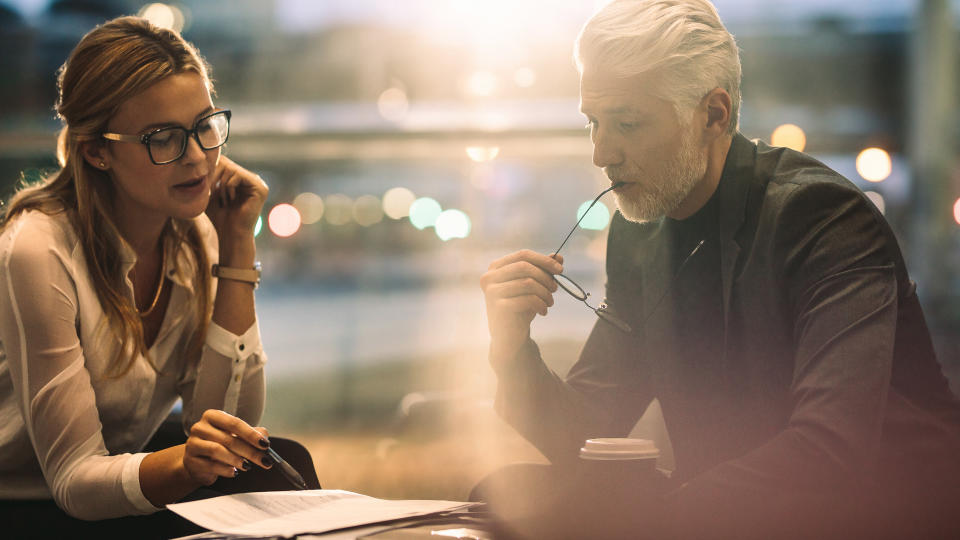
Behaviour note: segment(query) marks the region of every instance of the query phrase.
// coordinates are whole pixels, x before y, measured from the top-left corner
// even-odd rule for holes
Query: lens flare
[[[350,223],[353,219],[353,202],[351,198],[342,194],[333,194],[326,197],[325,202],[325,207],[324,218],[327,223],[338,226]]]
[[[496,146],[469,146],[465,148],[466,155],[473,161],[479,163],[491,161],[499,155],[500,148]]]
[[[892,164],[890,156],[885,150],[878,148],[867,148],[862,151],[856,159],[856,168],[859,174],[865,179],[871,182],[880,182],[889,177],[892,171]]]
[[[313,224],[318,222],[322,218],[324,211],[324,204],[322,199],[319,195],[309,192],[304,192],[295,197],[292,204],[299,212],[301,216],[303,224]]]
[[[806,143],[806,136],[804,132],[799,126],[792,124],[784,124],[777,127],[773,132],[771,136],[771,145],[776,146],[789,148],[801,152],[804,150]]]
[[[410,221],[416,228],[421,230],[427,227],[433,227],[442,211],[440,204],[434,199],[427,197],[422,197],[414,201],[409,208],[409,217]]]
[[[268,218],[268,225],[271,231],[275,235],[282,238],[291,236],[299,230],[301,223],[301,218],[300,214],[295,207],[289,204],[284,203],[276,205],[269,213]]]
[[[398,220],[408,216],[411,205],[416,198],[413,192],[406,188],[402,187],[394,187],[385,192],[383,196],[383,210],[386,215],[392,219]]]
[[[373,225],[379,222],[383,219],[383,212],[381,202],[377,197],[370,195],[364,195],[359,197],[354,201],[353,208],[353,218],[360,226],[367,227]]]
[[[455,209],[448,209],[440,214],[437,218],[435,224],[435,231],[437,235],[441,240],[446,241],[455,238],[465,238],[469,235],[471,224],[469,217],[462,211]]]
[[[603,230],[609,222],[610,218],[610,214],[609,210],[603,202],[598,201],[585,217],[583,214],[593,201],[586,201],[577,209],[577,220],[584,217],[579,226],[583,229],[592,230]]]

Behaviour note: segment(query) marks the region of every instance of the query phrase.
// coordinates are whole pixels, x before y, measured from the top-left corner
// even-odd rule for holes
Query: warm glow
[[[322,199],[319,195],[309,192],[299,194],[295,197],[292,204],[300,213],[303,224],[313,224],[318,222],[322,218],[324,210],[324,204]]]
[[[786,147],[801,152],[804,150],[806,143],[806,136],[804,132],[799,126],[792,124],[784,124],[777,127],[773,132],[771,138],[771,146]]]
[[[868,191],[864,194],[871,200],[881,213],[885,213],[885,201],[883,197],[880,193],[873,191]]]
[[[610,212],[604,203],[598,201],[590,210],[588,214],[584,216],[579,226],[583,229],[594,230],[603,230],[609,222],[610,218]],[[580,205],[577,212],[578,221],[593,201],[586,201]]]
[[[389,121],[398,122],[402,121],[406,116],[409,110],[409,103],[406,92],[402,89],[397,87],[392,87],[383,91],[380,95],[377,102],[378,109],[382,117]]]
[[[523,67],[514,71],[514,81],[517,86],[523,88],[528,88],[533,86],[536,82],[536,74],[534,70],[527,67]]]
[[[268,216],[268,226],[272,233],[279,237],[289,237],[299,230],[301,223],[301,218],[300,214],[295,207],[289,204],[283,203],[275,206],[270,212]]]
[[[177,7],[161,3],[152,3],[145,6],[140,10],[139,15],[158,27],[172,30],[176,32],[182,31],[184,24],[184,17],[182,11]]]
[[[355,200],[353,206],[353,219],[360,225],[365,227],[370,226],[379,222],[383,219],[383,212],[380,200],[376,197],[371,195],[362,195]]]
[[[341,194],[334,194],[326,197],[325,205],[324,218],[330,225],[345,225],[353,220],[353,202],[348,196]]]
[[[499,155],[500,148],[496,146],[484,147],[486,146],[470,146],[465,148],[467,156],[474,162],[486,162],[494,159]]]
[[[856,168],[859,174],[865,179],[872,182],[880,182],[888,178],[892,170],[892,164],[891,159],[888,153],[882,149],[878,148],[867,148],[860,153],[856,159]]]
[[[958,198],[955,202],[953,208],[953,213],[955,221],[959,226],[960,224],[960,198]]]
[[[394,187],[385,192],[382,203],[384,213],[389,217],[396,220],[408,216],[410,207],[416,198],[413,192],[406,188],[402,187]]]
[[[435,231],[437,235],[441,240],[446,241],[452,238],[465,238],[469,235],[471,224],[468,216],[460,210],[450,209],[441,213],[437,218],[435,224]]]
[[[418,229],[422,229],[433,226],[442,211],[440,204],[434,199],[427,197],[422,197],[414,201],[409,208],[409,218],[411,223]]]
[[[494,73],[487,71],[477,71],[470,75],[466,82],[466,90],[468,94],[473,97],[488,97],[494,94],[498,86],[498,81],[497,77]]]

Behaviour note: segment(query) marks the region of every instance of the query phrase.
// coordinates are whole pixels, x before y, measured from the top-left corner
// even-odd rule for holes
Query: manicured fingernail
[[[265,467],[269,467],[273,465],[274,461],[273,460],[270,456],[264,456],[261,461],[261,462]]]
[[[268,448],[270,445],[268,441],[264,438],[261,438],[258,442],[260,446],[264,448]]]
[[[241,468],[245,471],[249,470],[252,465],[250,461],[246,459],[243,459],[242,463]]]
[[[235,478],[239,476],[240,472],[240,470],[236,468],[234,468],[234,472],[233,477]]]

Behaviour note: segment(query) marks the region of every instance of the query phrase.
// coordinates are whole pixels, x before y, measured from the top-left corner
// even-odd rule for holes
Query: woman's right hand
[[[223,411],[209,408],[203,414],[200,420],[192,425],[185,447],[183,458],[183,466],[193,480],[203,485],[209,485],[215,482],[218,477],[235,477],[239,471],[248,470],[252,463],[264,468],[270,468],[274,462],[263,452],[269,446],[267,429],[263,427],[252,427],[242,420]]]

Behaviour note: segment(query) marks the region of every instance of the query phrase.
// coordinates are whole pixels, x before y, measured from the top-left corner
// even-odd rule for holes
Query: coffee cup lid
[[[581,459],[602,460],[656,459],[660,453],[653,440],[629,438],[597,438],[588,439],[580,450]]]

